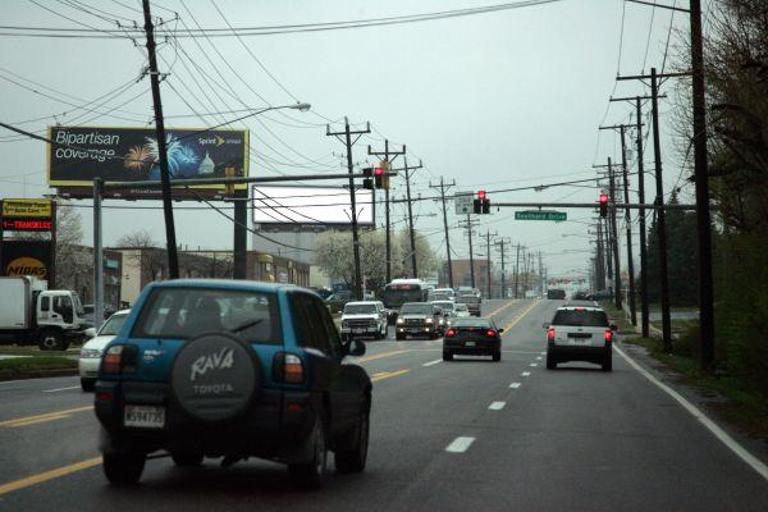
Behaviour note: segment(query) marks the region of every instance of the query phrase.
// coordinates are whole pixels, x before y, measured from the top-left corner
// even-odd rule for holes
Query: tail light
[[[486,336],[489,337],[494,337],[494,339],[497,335],[498,334],[496,330],[492,329],[488,329],[486,332]]]
[[[305,378],[305,373],[302,361],[300,357],[294,354],[280,352],[276,355],[273,362],[273,367],[274,377],[276,381],[292,384],[300,384],[304,382]]]
[[[606,343],[611,343],[613,340],[613,332],[609,329],[607,329],[604,333],[604,339]]]
[[[134,373],[137,369],[138,361],[138,347],[134,345],[113,345],[107,349],[101,364],[101,371],[106,374]]]
[[[452,328],[451,328],[447,330],[445,334],[445,337],[452,337],[456,335],[456,330]]]
[[[551,327],[550,327],[547,332],[547,338],[548,342],[554,342],[555,340],[555,329]]]

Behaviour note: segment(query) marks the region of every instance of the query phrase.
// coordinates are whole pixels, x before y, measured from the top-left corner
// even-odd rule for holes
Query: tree
[[[418,231],[414,231],[414,238],[416,250],[416,259],[418,278],[425,278],[435,273],[438,268],[438,262],[433,250],[427,238]],[[402,277],[410,277],[412,273],[410,234],[409,229],[402,229],[395,237],[395,243],[399,248],[402,255],[399,259],[399,265],[397,273],[393,270],[393,275],[398,275]]]
[[[167,258],[164,250],[160,249],[147,230],[137,230],[121,237],[117,242],[117,247],[125,249],[134,249],[138,250],[137,254],[130,256],[131,260],[140,266],[143,281],[152,281],[161,279],[168,274],[167,267]]]

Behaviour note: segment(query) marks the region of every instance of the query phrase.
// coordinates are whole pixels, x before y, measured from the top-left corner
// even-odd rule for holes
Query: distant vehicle
[[[456,292],[450,288],[436,288],[431,292],[429,299],[434,302],[435,301],[439,301],[454,300],[456,296]]]
[[[84,304],[83,307],[84,313],[84,317],[87,323],[91,326],[98,328],[104,320],[108,319],[111,315],[115,313],[115,309],[111,306],[105,304],[103,308],[103,319],[97,322],[94,318],[95,304]]]
[[[387,284],[381,294],[380,298],[389,312],[390,312],[389,319],[390,324],[395,323],[402,305],[409,302],[424,302],[428,301],[429,295],[433,288],[421,280],[417,279],[394,279],[391,283]]]
[[[566,294],[565,290],[559,289],[549,289],[547,292],[547,299],[556,300],[565,300],[566,298]]]
[[[0,277],[0,336],[9,337],[17,344],[37,344],[41,350],[66,350],[71,342],[78,342],[85,339],[85,329],[94,325],[87,321],[81,301],[77,293],[69,290],[47,290],[47,281],[30,276]]]
[[[441,329],[440,322],[442,319],[442,315],[437,308],[428,302],[414,302],[403,304],[396,322],[396,339],[399,341],[405,340],[408,336],[432,338],[438,337]]]
[[[559,363],[570,361],[585,361],[601,365],[603,371],[612,371],[612,348],[615,326],[610,324],[606,313],[599,307],[566,306],[558,308],[551,323],[543,325],[547,330],[547,356],[546,363],[548,369],[555,369]]]
[[[432,301],[433,305],[438,307],[442,310],[445,321],[445,326],[448,327],[455,321],[457,317],[455,311],[456,303],[451,300],[436,300]]]
[[[319,295],[324,300],[334,293],[332,289],[326,288],[312,287],[310,289]]]
[[[460,293],[456,298],[456,302],[466,304],[468,310],[471,315],[480,317],[481,313],[481,302],[479,298],[473,293],[463,294]]]
[[[344,308],[345,304],[354,300],[353,296],[352,291],[348,290],[340,290],[327,297],[325,300],[326,305],[332,314],[341,312]]]
[[[147,458],[158,452],[168,452],[177,466],[198,466],[205,457],[221,458],[225,467],[252,456],[287,464],[290,475],[302,486],[319,487],[324,481],[329,450],[335,452],[334,460],[337,473],[361,472],[365,469],[368,447],[372,383],[364,368],[342,361],[347,355],[362,356],[366,346],[356,339],[344,344],[327,309],[315,292],[290,285],[239,281],[182,279],[151,283],[142,292],[120,333],[106,346],[95,387],[95,413],[104,430],[100,443],[105,476],[114,485],[135,484],[141,477]]]
[[[588,291],[580,290],[575,292],[572,296],[572,300],[590,300]]]
[[[454,355],[490,355],[494,361],[501,361],[501,334],[504,330],[498,328],[493,320],[489,318],[460,318],[446,331],[443,341],[443,361],[452,361]]]
[[[375,339],[385,339],[388,331],[388,322],[387,313],[381,301],[362,301],[360,302],[348,302],[344,307],[341,319],[341,331],[343,336],[348,338],[365,336],[369,336]]]
[[[468,309],[467,304],[459,302],[455,303],[454,311],[457,319],[460,318],[467,318],[472,317]]]
[[[94,328],[87,329],[87,334],[94,335],[85,343],[81,349],[78,363],[80,379],[82,390],[86,392],[93,391],[104,349],[109,342],[118,334],[130,311],[131,310],[120,310],[109,317],[97,332]]]

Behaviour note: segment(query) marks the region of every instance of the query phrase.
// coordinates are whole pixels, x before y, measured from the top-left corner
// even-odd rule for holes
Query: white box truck
[[[84,310],[77,293],[67,290],[47,290],[47,281],[40,280],[32,276],[19,276],[17,277],[0,277],[0,337],[11,340],[18,344],[38,344],[41,350],[65,350],[72,341],[80,341],[85,338],[84,330],[91,326],[84,317]]]

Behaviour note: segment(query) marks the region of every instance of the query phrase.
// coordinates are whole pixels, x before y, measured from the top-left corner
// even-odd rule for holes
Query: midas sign
[[[50,200],[40,199],[4,199],[2,202],[2,217],[6,218],[41,219],[51,219],[52,215],[52,204]]]
[[[47,275],[47,268],[44,263],[37,259],[32,257],[21,257],[13,260],[6,266],[6,276],[21,276],[30,275],[35,276],[41,279],[45,279]]]

